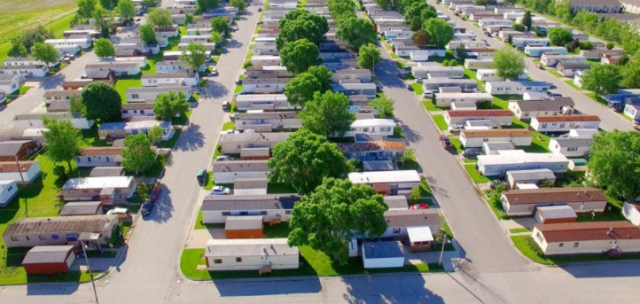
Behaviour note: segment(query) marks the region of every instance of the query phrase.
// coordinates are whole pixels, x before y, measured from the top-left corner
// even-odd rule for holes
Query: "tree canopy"
[[[217,8],[220,4],[220,0],[197,0],[196,3],[197,8],[200,13],[205,12],[211,9],[213,9]]]
[[[372,100],[369,104],[371,106],[375,109],[377,116],[384,118],[389,117],[393,117],[394,106],[395,102],[393,99],[389,98],[385,95],[381,95],[381,96],[376,98]]]
[[[125,20],[132,20],[135,15],[135,8],[134,3],[130,0],[118,0],[118,3],[116,9],[119,17]]]
[[[411,37],[412,41],[415,45],[420,47],[425,46],[428,44],[428,37],[424,30],[420,29],[413,33]]]
[[[379,63],[382,59],[380,52],[373,44],[369,44],[361,46],[358,53],[357,62],[360,67],[372,70],[374,69],[375,65]]]
[[[548,32],[548,37],[551,43],[556,46],[564,46],[569,43],[573,40],[573,35],[571,30],[569,29],[564,28],[560,27],[553,27],[555,28],[551,28]]]
[[[243,12],[246,6],[246,4],[245,0],[230,0],[230,5],[233,7],[237,8],[239,12]]]
[[[595,64],[585,72],[582,78],[582,84],[585,89],[592,91],[598,95],[614,94],[619,89],[623,77],[620,66],[614,65]]]
[[[97,0],[79,0],[77,4],[78,8],[77,13],[80,18],[87,19],[91,18],[93,16],[93,12],[97,4]]]
[[[588,163],[589,169],[592,179],[610,195],[617,198],[622,198],[633,201],[640,195],[640,133],[635,131],[623,132],[615,131],[613,132],[603,132],[594,136],[594,140],[591,146],[590,158]]]
[[[224,17],[215,17],[210,19],[212,31],[215,31],[220,33],[226,36],[229,34],[230,30],[229,24],[227,19]]]
[[[308,69],[307,73],[313,75],[320,84],[320,88],[318,91],[322,93],[326,91],[330,90],[332,81],[332,75],[334,74],[325,67],[321,65],[316,65],[318,66],[313,66]]]
[[[102,37],[108,37],[109,35],[110,17],[110,13],[106,9],[99,5],[97,5],[93,11],[94,26],[97,31],[101,32]]]
[[[103,58],[106,57],[114,57],[115,55],[115,50],[114,46],[110,40],[104,38],[100,38],[94,42],[94,48],[96,56]]]
[[[494,58],[492,66],[497,71],[497,75],[506,79],[516,79],[525,72],[525,60],[523,56],[517,51],[513,49],[505,47],[495,52]]]
[[[340,39],[348,45],[354,51],[359,49],[363,45],[374,43],[376,42],[377,34],[374,24],[370,20],[354,17],[339,19],[336,32],[336,37]]]
[[[121,152],[122,158],[122,164],[126,171],[132,172],[137,175],[146,171],[152,167],[156,158],[155,152],[151,150],[151,144],[149,138],[144,134],[137,134],[125,137],[124,142],[124,148]]]
[[[100,82],[89,85],[82,90],[82,99],[87,109],[86,118],[90,120],[94,120],[100,123],[119,121],[121,120],[121,98],[118,92],[112,87],[107,84]]]
[[[141,40],[146,44],[154,44],[158,42],[157,39],[154,28],[152,24],[146,23],[148,24],[141,25],[139,30],[140,32]]]
[[[307,194],[313,191],[316,187],[320,185],[325,178],[333,177],[338,178],[344,178],[348,172],[345,158],[335,144],[328,141],[326,137],[321,135],[316,134],[306,129],[301,129],[289,136],[287,140],[276,144],[273,150],[271,157],[267,165],[275,170],[270,175],[270,180],[281,182],[288,186],[293,187],[298,193]]]
[[[299,105],[304,107],[306,103],[313,99],[314,92],[319,91],[322,85],[315,76],[309,73],[302,73],[291,79],[285,87],[284,93],[287,98],[288,103],[295,105]]]
[[[197,73],[202,65],[207,61],[207,57],[206,53],[207,51],[206,47],[202,44],[197,42],[189,42],[186,48],[179,57],[180,61],[185,63],[192,69]]]
[[[350,129],[351,124],[355,121],[355,114],[349,112],[349,101],[348,97],[341,93],[328,91],[323,94],[319,92],[315,92],[312,101],[306,103],[304,108],[300,114],[301,119],[304,127],[315,133],[327,136],[332,136],[337,134],[341,136]]]
[[[58,51],[51,44],[45,43],[37,43],[32,47],[31,52],[34,58],[39,60],[49,65],[58,61],[59,55]]]
[[[328,30],[328,24],[326,18],[318,15],[313,14],[303,9],[296,9],[287,13],[284,18],[280,20],[279,25],[280,32],[276,40],[276,45],[278,50],[282,50],[285,45],[300,39],[305,39],[317,45],[324,39],[324,35]]]
[[[75,94],[71,96],[70,101],[69,111],[73,116],[74,117],[78,118],[79,117],[86,117],[86,114],[87,110],[85,105],[80,96]]]
[[[289,224],[291,231],[288,237],[289,246],[300,246],[307,245],[322,252],[342,265],[346,264],[349,251],[349,244],[356,233],[371,238],[381,236],[387,228],[383,213],[388,209],[381,195],[377,194],[371,186],[365,185],[355,185],[347,180],[328,178],[311,194],[303,196],[300,202],[295,204]]]
[[[172,15],[170,11],[166,9],[162,8],[153,8],[148,11],[147,17],[147,22],[151,24],[156,27],[163,28],[169,28],[173,26]]]
[[[67,162],[70,171],[72,167],[70,162],[77,156],[80,149],[80,144],[81,138],[80,131],[74,127],[70,120],[59,120],[45,117],[43,120],[45,126],[47,130],[42,132],[44,138],[47,144],[47,154],[55,163],[60,162]]]
[[[436,18],[428,19],[424,25],[424,30],[428,36],[428,40],[431,45],[442,47],[446,46],[454,37],[454,29],[449,23],[442,19]]]
[[[307,70],[312,66],[320,64],[319,53],[318,47],[314,44],[305,39],[300,39],[286,44],[280,51],[280,56],[282,63],[287,69],[290,72],[297,74],[308,71]]]
[[[623,79],[621,83],[622,87],[633,88],[640,88],[640,59],[633,58],[635,59],[631,60],[625,65],[622,68]]]
[[[167,93],[159,94],[156,99],[153,105],[154,115],[166,121],[171,121],[174,116],[181,115],[186,115],[189,109],[189,104],[186,97],[182,91],[176,92],[170,91]]]

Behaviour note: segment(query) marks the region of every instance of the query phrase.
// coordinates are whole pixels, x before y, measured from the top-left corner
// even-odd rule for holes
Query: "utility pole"
[[[87,264],[87,268],[89,272],[93,289],[94,293],[95,299],[96,304],[99,304],[99,301],[97,292],[93,275],[91,269],[86,251],[86,247],[83,241],[80,241],[81,248],[82,248],[86,264]]]
[[[443,265],[442,264],[443,257],[445,245],[446,245],[447,237],[447,235],[442,230],[443,236],[443,240],[442,244],[441,251],[439,258],[439,266]]]

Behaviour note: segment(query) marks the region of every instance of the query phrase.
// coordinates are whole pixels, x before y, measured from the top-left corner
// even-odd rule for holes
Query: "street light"
[[[83,241],[80,241],[80,243],[84,256],[88,271],[89,271],[90,276],[93,289],[94,293],[95,299],[96,304],[99,304],[99,301],[97,292],[93,275],[88,258],[86,251],[86,247]]]

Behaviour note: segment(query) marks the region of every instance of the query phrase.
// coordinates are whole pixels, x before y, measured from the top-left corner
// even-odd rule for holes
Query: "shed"
[[[588,167],[588,162],[586,159],[582,158],[572,158],[570,159],[569,160],[569,168],[573,171],[587,171]]]
[[[263,216],[230,216],[226,218],[225,225],[225,235],[227,239],[263,238]]]
[[[513,143],[509,142],[484,142],[483,145],[483,150],[486,155],[494,155],[499,153],[496,151],[509,150],[515,150],[515,146]]]
[[[266,177],[262,177],[258,178],[236,178],[234,184],[234,195],[266,195],[267,193],[268,182]]]
[[[98,201],[90,201],[86,202],[72,202],[65,204],[60,212],[60,216],[67,216],[88,215],[92,215],[103,214],[102,206],[102,202]]]
[[[28,275],[67,273],[76,259],[74,247],[73,245],[63,245],[61,246],[36,246],[29,250],[22,262],[22,265],[25,269]]]
[[[410,245],[411,251],[430,251],[434,243],[434,237],[432,233],[430,228],[425,226],[426,227],[408,227],[407,229]]]
[[[634,225],[636,226],[640,226],[640,204],[639,204],[635,202],[625,202],[622,209],[622,213],[624,217],[628,220]]]
[[[514,189],[517,183],[533,183],[537,184],[544,181],[548,181],[554,184],[556,179],[554,172],[548,169],[533,169],[531,170],[519,170],[507,171],[506,175],[508,184],[509,184],[510,188]]]
[[[240,158],[243,160],[265,160],[270,158],[270,149],[267,147],[264,147],[260,148],[245,148],[241,149],[240,154]]]
[[[404,267],[405,256],[402,244],[398,241],[391,241],[389,242],[364,242],[362,245],[362,258],[365,269],[382,268],[399,268]]]
[[[568,205],[559,205],[555,206],[543,206],[537,207],[537,210],[535,216],[536,221],[540,224],[549,224],[558,223],[577,222],[577,215],[574,209]]]

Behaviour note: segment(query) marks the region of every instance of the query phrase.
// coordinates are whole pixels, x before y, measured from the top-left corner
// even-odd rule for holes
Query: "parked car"
[[[144,217],[149,215],[153,209],[154,205],[155,204],[153,204],[146,202],[142,204],[140,211],[142,216]]]
[[[262,12],[262,7],[260,7],[259,9],[258,7],[258,12]]]
[[[552,84],[548,87],[553,90],[557,89],[557,86]]]
[[[418,204],[416,204],[411,206],[411,207],[408,209],[413,210],[428,209],[429,208],[428,204],[422,203]]]
[[[439,138],[445,150],[451,150],[453,147],[450,142],[449,138],[443,135]]]
[[[466,158],[473,158],[480,154],[480,149],[474,148],[468,148],[463,151],[463,156]]]
[[[447,130],[451,133],[454,134],[459,134],[461,131],[461,127],[457,126],[449,126]]]
[[[161,194],[162,193],[162,189],[160,183],[156,184],[148,198],[147,201],[153,204],[155,203]]]
[[[211,75],[214,76],[218,76],[219,74],[216,67],[211,67]]]
[[[222,106],[223,110],[225,111],[229,111],[230,109],[230,104],[228,100],[224,100],[226,101],[223,101]]]
[[[544,70],[544,67],[542,65],[538,64],[537,66],[536,64],[536,67],[542,70]]]
[[[407,90],[412,91],[413,91],[413,89],[411,85],[409,84],[407,84],[406,87]]]
[[[200,185],[204,185],[206,180],[207,174],[207,173],[206,169],[202,169],[198,172],[197,176],[197,180]]]
[[[423,78],[416,78],[415,82],[416,81],[418,83],[422,83],[423,82]]]
[[[216,186],[214,187],[213,187],[210,193],[210,195],[229,195],[231,191],[230,188],[225,187],[221,186]]]
[[[110,210],[105,214],[109,215],[113,215],[117,216],[119,220],[125,220],[129,218],[129,214],[128,209],[124,208],[117,207],[115,208]]]

